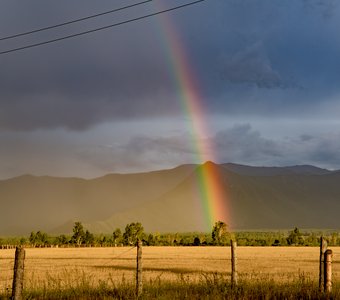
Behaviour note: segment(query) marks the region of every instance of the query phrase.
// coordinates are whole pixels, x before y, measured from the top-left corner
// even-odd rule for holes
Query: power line
[[[49,40],[42,42],[31,44],[24,46],[7,50],[0,52],[0,55],[6,54],[22,50],[40,46],[72,38],[96,32],[114,27],[141,20],[148,18],[168,12],[176,10],[193,5],[197,4],[198,3],[206,1],[204,0],[199,0],[177,6],[167,9],[153,13],[148,14],[143,16],[130,19],[120,22],[97,28],[66,36]]]
[[[149,2],[152,2],[154,0],[147,0],[141,2],[111,10],[103,12],[73,20],[65,22],[50,26],[37,29],[12,35],[7,36],[0,38],[0,41],[11,39],[27,35],[56,28],[75,23],[94,18],[108,14],[114,13],[120,11],[137,6],[145,4]]]

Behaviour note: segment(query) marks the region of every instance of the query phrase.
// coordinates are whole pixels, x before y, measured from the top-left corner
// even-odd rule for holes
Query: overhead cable
[[[137,6],[145,4],[149,2],[152,2],[154,0],[148,0],[122,7],[103,12],[88,16],[77,19],[72,20],[65,22],[37,29],[20,33],[3,37],[0,38],[0,41],[11,39],[40,32],[60,27],[68,25],[86,20],[113,13],[131,8]]]
[[[100,27],[90,30],[85,31],[70,35],[65,36],[58,38],[52,39],[37,43],[30,44],[28,45],[10,49],[8,50],[2,51],[1,50],[0,55],[6,54],[18,51],[27,49],[44,45],[53,43],[64,40],[69,39],[88,34],[115,27],[141,20],[149,18],[158,15],[176,10],[186,7],[191,6],[207,0],[199,0],[191,2],[185,4],[166,9],[138,17],[133,18],[123,21],[112,24],[106,26]]]

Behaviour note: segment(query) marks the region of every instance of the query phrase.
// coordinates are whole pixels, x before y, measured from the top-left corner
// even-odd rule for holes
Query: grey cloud
[[[7,178],[25,174],[62,176],[73,176],[82,173],[86,166],[76,163],[76,156],[73,155],[74,149],[78,147],[75,141],[71,141],[61,134],[57,134],[49,132],[40,133],[36,132],[30,133],[0,133],[1,144],[0,151],[0,179]]]
[[[217,149],[217,153],[219,153],[219,160],[222,162],[242,162],[251,163],[258,162],[265,163],[270,161],[282,159],[284,154],[277,142],[270,139],[267,139],[261,136],[260,132],[253,130],[249,124],[245,124],[241,125],[236,125],[230,129],[228,129],[218,132],[214,138],[214,143]]]
[[[111,120],[134,119],[140,118],[141,116],[150,118],[157,117],[161,114],[164,116],[169,115],[173,115],[179,111],[179,103],[175,98],[161,92],[158,93],[160,100],[155,102],[151,97],[143,96],[126,99],[112,95],[85,96],[81,99],[74,99],[71,95],[59,94],[43,94],[31,96],[27,95],[24,99],[20,100],[9,98],[9,101],[3,101],[0,105],[0,129],[5,130],[16,130],[25,131],[34,130],[38,128],[51,129],[61,127],[76,130],[84,130],[96,124]]]
[[[333,16],[334,15],[334,11],[337,7],[338,5],[337,0],[303,0],[304,6],[307,10],[315,10],[321,13],[324,18],[329,18]]]
[[[124,131],[124,127],[114,130],[109,130],[102,136],[99,129],[84,133],[67,133],[62,130],[52,132],[47,130],[28,133],[0,133],[1,142],[0,153],[0,175],[1,179],[28,173],[40,175],[94,177],[113,172],[136,172],[174,167],[181,164],[196,163],[200,157],[193,146],[193,142],[189,134],[181,133],[171,134],[167,133],[161,134],[127,135]],[[283,166],[301,164],[309,164],[332,169],[340,169],[340,132],[327,133],[309,133],[295,136],[291,133],[288,137],[279,136],[275,138],[267,137],[249,124],[241,124],[222,130],[211,136],[205,141],[213,147],[217,156],[213,159],[218,163],[231,162],[253,165],[270,166]]]
[[[340,149],[340,133],[338,132],[336,133],[331,133],[323,135],[324,136],[315,137],[306,143],[299,145],[302,149],[301,154],[305,153],[306,157],[308,158],[310,162],[315,162],[313,163],[323,165],[327,167],[339,169],[340,167],[340,155],[339,157]]]
[[[189,137],[182,135],[163,137],[139,136],[132,137],[125,143],[119,143],[111,145],[98,146],[82,151],[77,154],[80,159],[94,165],[97,168],[112,172],[124,170],[124,172],[133,172],[151,169],[167,168],[186,163],[193,162],[196,155],[193,150],[191,144],[192,142]]]
[[[253,165],[274,166],[283,166],[301,164],[309,164],[332,169],[340,169],[340,132],[334,133],[316,135],[306,134],[296,137],[292,136],[274,139],[263,137],[260,132],[255,130],[249,125],[237,125],[230,129],[224,130],[218,133],[214,139],[217,150],[220,162],[236,162]]]
[[[304,142],[309,141],[313,139],[313,136],[307,134],[303,134],[300,136],[300,140]]]
[[[222,79],[228,82],[236,84],[248,84],[255,85],[260,88],[283,88],[288,87],[288,83],[285,83],[278,71],[274,70],[268,56],[266,55],[264,45],[260,42],[258,42],[238,52],[230,58],[226,58],[221,73]]]
[[[317,135],[306,134],[301,136],[278,137],[277,139],[267,138],[249,124],[241,124],[218,132],[216,135],[210,137],[206,142],[214,147],[214,152],[218,155],[214,158],[218,163],[231,162],[263,166],[283,166],[301,164],[309,164],[332,169],[340,169],[340,133]],[[81,160],[93,165],[98,169],[109,171],[137,171],[172,167],[181,164],[197,162],[198,154],[193,147],[189,136],[181,135],[162,137],[158,136],[139,135],[131,138],[126,142],[107,146],[95,147],[78,154]]]
[[[79,130],[110,120],[132,119],[140,117],[151,118],[160,114],[169,115],[177,113],[179,109],[176,92],[172,92],[173,84],[159,56],[151,51],[147,54],[141,53],[134,44],[133,49],[127,50],[124,55],[113,51],[111,60],[104,53],[108,60],[103,60],[100,51],[89,53],[84,53],[74,61],[67,56],[56,54],[59,59],[54,62],[52,53],[47,50],[47,54],[37,61],[33,60],[25,65],[15,64],[12,56],[8,62],[3,63],[3,71],[0,75],[0,129],[19,130],[32,130],[38,128],[49,128],[64,127]],[[119,47],[108,44],[108,48],[125,48],[121,43]],[[4,70],[13,69],[8,73]],[[70,57],[74,58],[74,54]]]

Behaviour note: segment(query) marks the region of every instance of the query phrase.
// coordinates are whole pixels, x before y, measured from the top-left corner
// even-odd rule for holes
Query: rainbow
[[[177,87],[178,97],[182,107],[189,120],[189,127],[194,151],[197,155],[195,162],[202,165],[198,167],[197,190],[197,197],[199,198],[200,208],[204,216],[204,228],[209,231],[216,221],[224,221],[228,224],[230,220],[227,207],[227,196],[226,192],[222,187],[222,179],[217,167],[209,161],[215,161],[216,156],[214,152],[213,144],[209,141],[209,130],[205,115],[205,111],[198,82],[183,43],[175,27],[168,14],[162,14],[159,18],[161,25],[161,32],[164,48],[169,61],[169,67],[171,70],[173,79]]]

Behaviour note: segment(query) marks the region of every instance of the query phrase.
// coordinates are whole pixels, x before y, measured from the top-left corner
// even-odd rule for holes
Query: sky
[[[129,173],[176,167],[181,164],[199,162],[199,154],[193,143],[194,138],[203,140],[213,149],[214,155],[211,159],[217,163],[231,162],[256,166],[280,166],[309,164],[334,170],[340,168],[340,6],[337,0],[206,0],[189,7],[71,39],[20,51],[0,55],[0,180],[26,174],[93,178],[109,173]],[[61,0],[57,1],[35,0],[30,1],[4,0],[0,11],[0,38],[111,10],[137,1],[123,1]],[[0,52],[127,20],[192,1],[188,0],[156,0],[122,11],[55,29],[0,42]],[[182,58],[196,83],[197,102],[203,114],[199,116],[190,108],[186,110],[178,83],[178,70],[175,65],[181,61],[175,51],[174,36],[180,45]],[[190,128],[191,119],[204,123],[209,130],[193,134]]]

